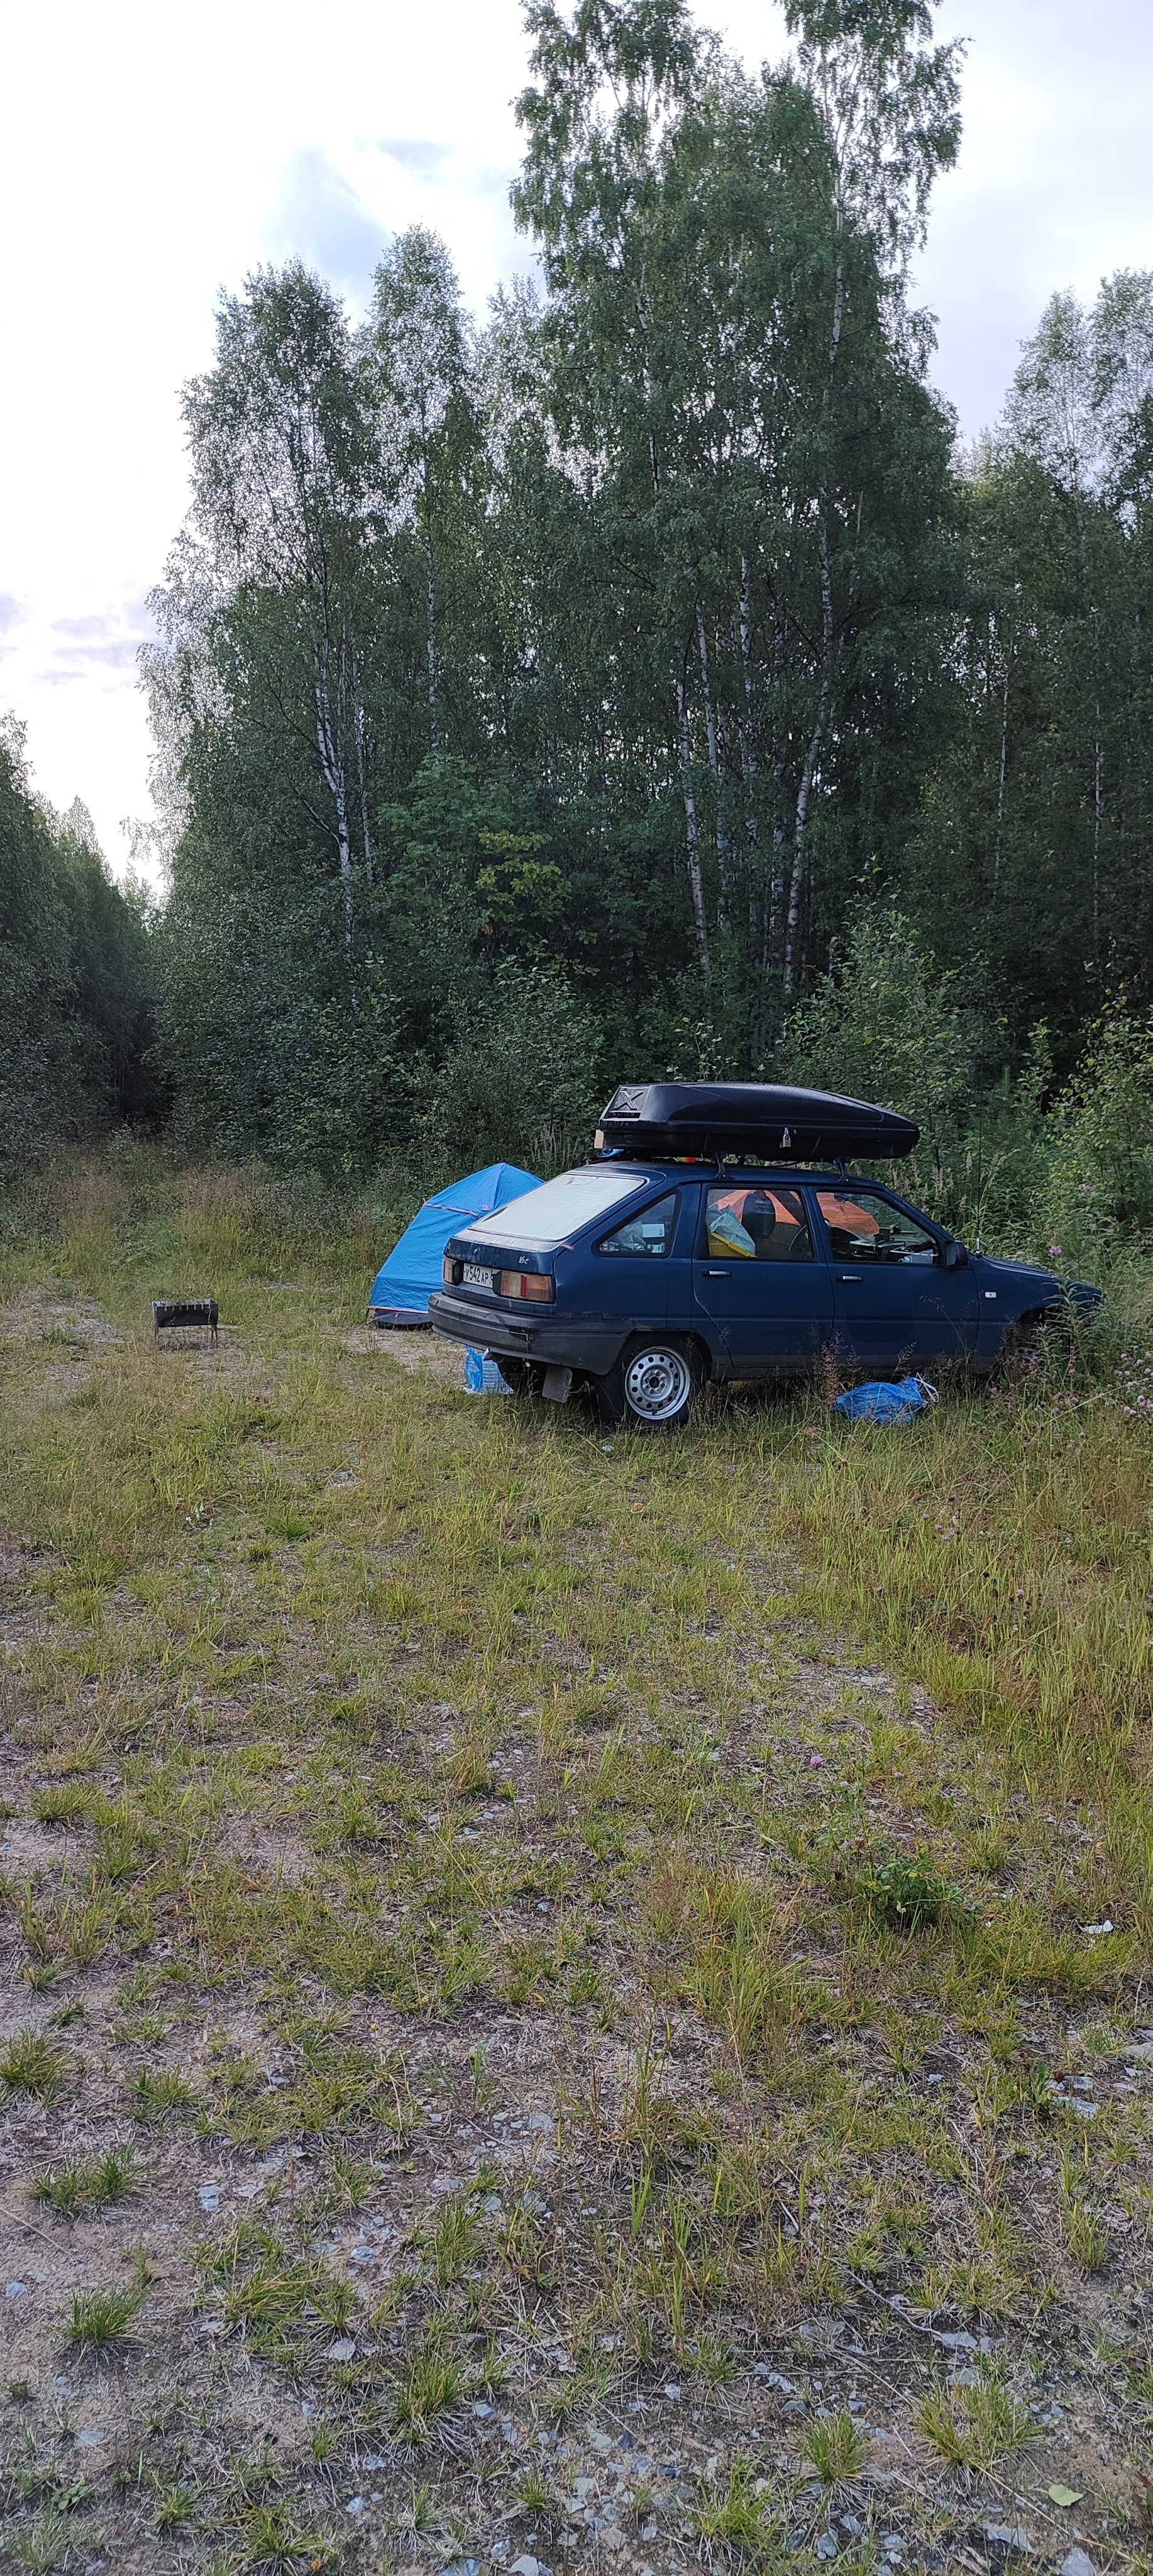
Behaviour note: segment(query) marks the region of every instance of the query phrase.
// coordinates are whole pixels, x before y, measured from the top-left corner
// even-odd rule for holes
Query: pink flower
[[[1050,1243],[1048,1250],[1049,1258],[1060,1258],[1062,1253],[1062,1247],[1057,1243]]]
[[[811,1752],[809,1759],[809,1763],[810,1767],[822,1767],[824,1758],[817,1752]]]

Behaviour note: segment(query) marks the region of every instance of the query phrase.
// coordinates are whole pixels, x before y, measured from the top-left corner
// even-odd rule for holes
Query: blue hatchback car
[[[814,1371],[828,1351],[843,1374],[860,1378],[955,1368],[981,1377],[1045,1319],[1095,1309],[1101,1292],[1030,1266],[973,1253],[884,1182],[847,1172],[847,1154],[887,1161],[918,1141],[915,1126],[871,1105],[773,1085],[622,1085],[605,1111],[596,1156],[467,1227],[445,1247],[442,1291],[428,1301],[435,1329],[494,1356],[513,1389],[565,1401],[576,1384],[592,1385],[603,1421],[653,1428],[683,1423],[703,1383],[796,1377]]]

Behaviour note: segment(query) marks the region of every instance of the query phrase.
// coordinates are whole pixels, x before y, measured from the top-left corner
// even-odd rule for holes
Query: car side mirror
[[[955,1237],[945,1240],[939,1257],[944,1268],[950,1270],[967,1265],[969,1257],[967,1247]]]

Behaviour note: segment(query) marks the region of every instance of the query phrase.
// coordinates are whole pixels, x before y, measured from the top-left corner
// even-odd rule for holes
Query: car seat
[[[755,1244],[757,1260],[772,1259],[774,1255],[773,1239],[777,1223],[776,1209],[770,1199],[750,1196],[745,1200],[740,1221]]]

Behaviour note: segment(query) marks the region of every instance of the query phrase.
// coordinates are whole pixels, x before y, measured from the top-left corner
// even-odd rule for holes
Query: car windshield
[[[512,1245],[540,1245],[560,1242],[592,1220],[602,1217],[646,1185],[644,1175],[594,1165],[566,1173],[520,1196],[509,1206],[460,1231]]]

